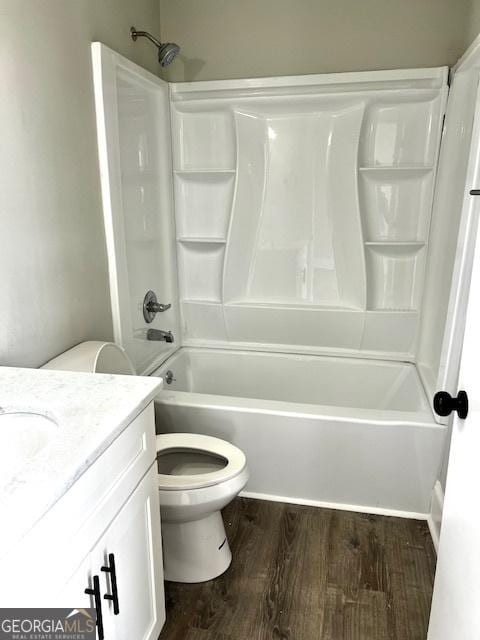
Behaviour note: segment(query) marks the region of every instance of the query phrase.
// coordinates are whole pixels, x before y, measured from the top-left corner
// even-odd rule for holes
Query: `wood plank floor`
[[[237,498],[223,513],[233,556],[232,565],[224,575],[207,583],[195,585],[166,583],[167,621],[159,640],[426,640],[436,558],[426,522]]]

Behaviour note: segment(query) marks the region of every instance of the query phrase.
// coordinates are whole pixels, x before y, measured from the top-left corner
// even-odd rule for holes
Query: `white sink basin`
[[[23,412],[0,413],[0,486],[4,485],[43,449],[57,433],[57,424],[47,416],[40,414]]]

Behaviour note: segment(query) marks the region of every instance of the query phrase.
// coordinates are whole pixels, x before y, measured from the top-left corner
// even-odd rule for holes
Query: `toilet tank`
[[[79,344],[51,360],[41,367],[43,369],[73,371],[130,375],[135,375],[135,370],[129,358],[124,349],[114,343],[98,341],[88,341]]]

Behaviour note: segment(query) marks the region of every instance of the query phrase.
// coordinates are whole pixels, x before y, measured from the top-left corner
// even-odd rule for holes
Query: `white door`
[[[455,416],[454,420],[437,568],[428,640],[480,640],[480,414],[480,379],[479,370],[480,348],[480,234],[477,239],[462,360],[458,388],[467,391],[469,402],[469,412],[466,419],[462,420]]]
[[[142,480],[109,527],[104,537],[92,553],[92,565],[99,565],[92,570],[100,575],[103,614],[105,630],[105,640],[157,640],[165,620],[161,536],[156,463],[154,464]]]
[[[148,374],[178,346],[180,336],[178,314],[172,171],[169,88],[168,84],[100,43],[92,43],[92,54],[101,184],[110,282],[110,290],[115,341],[125,348],[139,374]],[[150,322],[145,319],[143,304],[146,293],[153,290],[159,303],[169,307],[160,312]],[[158,330],[173,333],[174,343],[160,340]]]
[[[466,241],[456,268],[463,289],[460,293],[456,312],[459,326],[466,322],[462,357],[457,389],[467,391],[470,406],[466,420],[461,420],[456,413],[454,419],[436,576],[428,636],[428,640],[480,640],[480,389],[479,361],[480,357],[480,237],[477,233],[480,210],[480,196],[469,195],[470,188],[480,188],[480,100],[478,99],[472,138],[472,143],[463,214]],[[471,269],[472,275],[467,311],[460,301],[468,289]]]

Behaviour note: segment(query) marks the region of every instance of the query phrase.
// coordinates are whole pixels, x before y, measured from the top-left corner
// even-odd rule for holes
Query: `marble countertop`
[[[9,545],[23,536],[68,490],[74,483],[95,461],[124,429],[153,399],[162,386],[162,380],[158,378],[4,367],[0,367],[0,414],[16,412],[28,412],[45,415],[56,423],[55,432],[45,447],[12,475],[2,479],[0,486],[0,548],[3,553]]]

